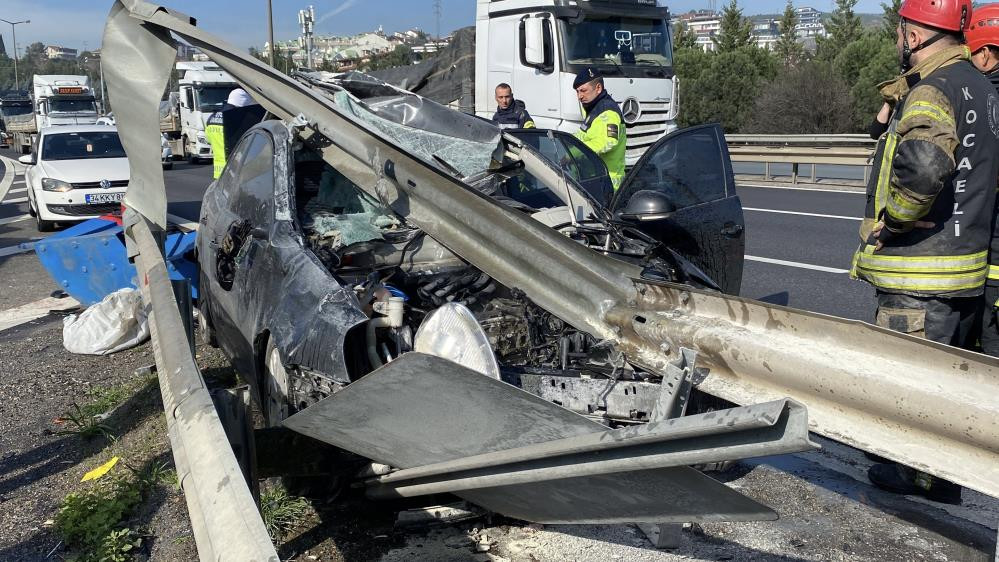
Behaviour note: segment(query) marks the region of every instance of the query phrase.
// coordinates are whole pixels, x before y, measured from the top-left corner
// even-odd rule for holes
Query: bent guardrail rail
[[[868,179],[871,168],[871,160],[876,144],[868,135],[852,134],[830,135],[759,135],[733,134],[726,137],[732,162],[761,163],[765,165],[764,178],[769,181],[772,176],[770,169],[770,164],[792,164],[792,183],[799,183],[798,165],[812,165],[811,182],[816,183],[815,165],[840,165],[864,167],[864,182]]]
[[[162,245],[158,243],[148,220],[132,210],[126,213],[126,237],[130,254],[134,255],[144,301],[152,306],[149,323],[169,436],[180,484],[185,496],[200,560],[264,561],[277,560],[277,555],[226,435],[208,390],[193,357],[162,253]]]

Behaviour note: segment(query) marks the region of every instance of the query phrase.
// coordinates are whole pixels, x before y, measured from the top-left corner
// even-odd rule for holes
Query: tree
[[[675,49],[692,49],[697,48],[697,36],[689,27],[685,22],[681,21],[674,27],[673,44]]]
[[[854,113],[854,120],[858,130],[865,130],[873,117],[883,104],[883,99],[877,88],[880,83],[893,78],[899,75],[899,63],[896,47],[893,42],[884,41],[877,52],[870,58],[865,66],[860,70],[856,82],[850,90],[851,103]]]
[[[742,131],[750,133],[769,134],[828,134],[845,133],[853,130],[851,101],[848,87],[829,67],[828,63],[821,61],[809,61],[794,67],[784,68],[774,80],[762,88],[755,100],[750,117]]]
[[[836,8],[833,12],[829,22],[826,26],[827,36],[817,38],[817,54],[822,60],[831,61],[848,45],[862,36],[862,24],[860,18],[853,10],[858,0],[836,0]]]
[[[883,25],[882,29],[885,37],[894,42],[896,39],[896,30],[900,20],[899,11],[903,0],[891,0],[891,4],[880,3],[883,10]]]
[[[832,62],[832,67],[843,81],[847,84],[852,85],[856,83],[861,71],[880,51],[886,42],[880,32],[872,30],[866,33],[860,38],[845,46],[839,53]]]
[[[412,49],[406,45],[398,45],[392,52],[371,59],[367,64],[362,66],[361,70],[367,71],[411,65],[413,60]]]
[[[675,52],[674,66],[680,80],[682,107],[679,116],[680,123],[683,127],[712,122],[720,122],[727,132],[739,132],[751,115],[754,101],[759,91],[775,77],[778,66],[778,60],[767,51],[753,46],[722,52],[706,53],[698,49],[686,49]]]
[[[719,33],[711,39],[717,47],[718,52],[729,52],[752,45],[752,24],[750,20],[742,15],[742,11],[738,6],[737,0],[731,0],[723,9],[721,17]]]
[[[774,47],[774,51],[778,59],[787,67],[793,66],[797,64],[803,56],[804,52],[803,46],[798,42],[796,30],[798,19],[791,0],[788,0],[781,18],[778,23],[779,27],[779,35]]]

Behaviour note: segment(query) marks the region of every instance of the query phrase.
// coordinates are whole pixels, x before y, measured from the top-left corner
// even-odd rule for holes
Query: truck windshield
[[[197,104],[199,112],[214,112],[222,109],[230,91],[236,87],[235,85],[226,85],[224,86],[204,86],[196,88],[197,98]]]
[[[70,160],[100,158],[125,158],[126,155],[117,132],[94,131],[90,132],[48,134],[43,137],[41,159],[46,161],[57,160]]]
[[[96,107],[93,99],[83,99],[49,98],[48,103],[50,113],[78,113],[83,112],[92,113],[96,113]]]
[[[672,68],[672,50],[668,28],[664,20],[634,18],[615,16],[589,18],[579,23],[563,22],[564,46],[564,57],[568,65],[599,65],[606,64],[615,67],[645,65]]]
[[[30,114],[32,113],[32,107],[29,103],[28,105],[22,105],[0,106],[0,115],[7,117]]]

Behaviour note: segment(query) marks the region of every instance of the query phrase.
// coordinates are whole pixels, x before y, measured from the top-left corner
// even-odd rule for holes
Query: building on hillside
[[[673,25],[677,25],[681,22],[687,26],[690,31],[696,35],[696,42],[698,47],[705,51],[711,51],[715,50],[715,46],[713,38],[720,30],[720,18],[718,14],[709,10],[699,10],[695,12],[689,12],[680,16],[675,21]]]
[[[769,50],[773,50],[779,36],[779,26],[777,20],[772,18],[752,19],[753,28],[752,29],[752,35],[758,47]]]
[[[45,47],[45,54],[48,59],[53,60],[73,60],[77,58],[78,53],[77,49],[51,45]]]
[[[674,17],[671,22],[673,27],[683,24],[696,35],[696,45],[704,51],[714,51],[716,47],[714,39],[720,31],[721,15],[710,10],[696,10]],[[825,27],[821,22],[821,12],[807,6],[795,9],[798,23],[795,27],[795,33],[798,40],[806,49],[814,50],[815,38],[826,35]],[[769,49],[773,49],[779,36],[779,20],[772,18],[751,18],[753,26],[752,35],[758,47]]]
[[[811,7],[800,7],[795,9],[797,19],[799,25],[804,24],[821,24],[821,12]]]

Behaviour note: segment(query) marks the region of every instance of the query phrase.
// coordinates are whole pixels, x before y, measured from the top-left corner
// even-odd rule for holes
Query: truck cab
[[[208,160],[213,157],[212,149],[204,134],[206,121],[213,113],[222,109],[230,92],[238,86],[233,78],[212,62],[178,62],[176,68],[183,73],[179,81],[179,101],[181,133],[183,155],[188,161]]]
[[[7,131],[7,123],[19,120],[33,119],[33,112],[32,103],[26,92],[21,92],[13,94],[6,94],[0,98],[0,146],[9,146],[12,135]]]
[[[477,0],[475,102],[477,115],[489,119],[495,111],[494,88],[501,83],[511,84],[516,98],[523,101],[538,127],[576,132],[585,119],[572,85],[576,73],[588,67],[597,68],[604,77],[606,89],[621,106],[628,133],[626,164],[632,167],[647,149],[676,128],[677,108],[677,79],[674,72],[668,8],[657,6],[655,0]]]
[[[65,75],[35,75],[33,82],[33,100],[38,130],[45,127],[63,125],[90,125],[96,123],[98,116],[96,101],[87,76]]]

